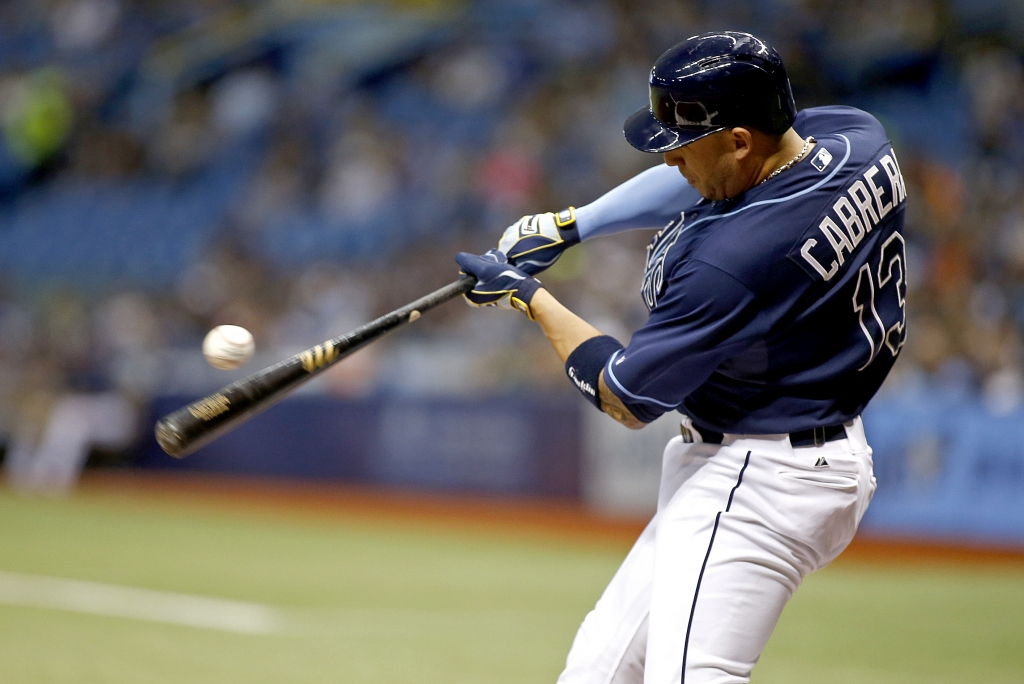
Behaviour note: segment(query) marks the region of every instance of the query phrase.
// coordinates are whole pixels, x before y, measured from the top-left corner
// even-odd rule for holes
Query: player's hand
[[[524,313],[533,321],[530,302],[534,294],[542,286],[539,281],[521,270],[509,264],[504,253],[495,248],[480,256],[464,252],[458,253],[455,258],[465,273],[476,277],[478,281],[475,288],[463,296],[472,307],[495,306],[506,309],[516,309]]]
[[[514,224],[506,229],[498,244],[498,249],[506,255],[510,263],[529,275],[537,274],[551,266],[567,248],[579,242],[580,238],[576,228],[574,207],[556,213],[547,213],[524,216]]]

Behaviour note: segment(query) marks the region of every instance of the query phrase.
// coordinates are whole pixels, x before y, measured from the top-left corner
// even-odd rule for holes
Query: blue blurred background
[[[348,330],[454,279],[454,251],[487,249],[519,215],[586,203],[660,159],[633,151],[622,139],[621,122],[646,101],[646,75],[652,61],[672,43],[708,29],[750,30],[775,44],[788,66],[799,108],[840,102],[866,108],[884,122],[899,151],[908,186],[909,340],[892,376],[865,416],[880,486],[864,526],[869,532],[1024,544],[1024,5],[1014,0],[602,0],[514,0],[371,2],[188,0],[21,0],[0,4],[0,428],[9,483],[25,490],[61,491],[73,485],[80,466],[191,470],[350,481],[436,490],[572,498],[606,513],[632,515],[652,508],[662,442],[677,429],[668,418],[635,436],[597,415],[573,395],[547,342],[520,317],[451,304],[351,358],[291,399],[184,462],[167,459],[149,436],[155,417],[247,373]],[[544,280],[571,308],[623,341],[645,318],[638,291],[646,233],[595,241],[572,251]],[[199,351],[204,333],[222,322],[245,326],[257,337],[257,358],[241,371],[229,373],[207,367]]]

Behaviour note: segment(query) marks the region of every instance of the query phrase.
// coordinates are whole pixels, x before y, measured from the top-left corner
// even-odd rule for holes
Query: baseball
[[[227,370],[239,368],[251,359],[255,350],[255,344],[253,336],[247,329],[233,325],[220,325],[209,331],[204,340],[202,347],[203,354],[209,364],[215,368]]]

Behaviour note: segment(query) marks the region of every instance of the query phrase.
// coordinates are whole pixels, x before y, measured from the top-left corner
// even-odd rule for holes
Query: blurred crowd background
[[[319,0],[8,0],[0,4],[0,429],[10,464],[62,431],[104,428],[94,438],[123,453],[141,438],[149,405],[160,395],[197,396],[236,376],[206,367],[198,349],[211,326],[228,322],[253,330],[260,354],[248,371],[348,330],[454,279],[456,250],[487,250],[519,215],[584,204],[661,159],[633,151],[621,137],[621,122],[646,101],[646,75],[654,59],[673,43],[709,29],[749,30],[773,43],[787,63],[798,107],[848,103],[875,113],[891,133],[908,183],[909,339],[885,393],[949,392],[976,400],[998,415],[1013,413],[1024,399],[1024,5],[1014,0],[498,0],[368,3]],[[514,388],[569,393],[558,362],[540,336],[517,315],[474,311],[455,303],[348,360],[308,391],[343,396],[442,394],[473,396]],[[646,232],[595,241],[570,252],[544,280],[577,312],[624,341],[646,316],[638,294]],[[73,402],[89,396],[106,400],[79,411]]]

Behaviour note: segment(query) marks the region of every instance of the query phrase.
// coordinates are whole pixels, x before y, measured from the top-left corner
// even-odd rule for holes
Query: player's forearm
[[[631,429],[638,430],[648,425],[636,418],[622,402],[609,388],[606,383],[603,370],[599,379],[599,394],[601,401],[601,410],[620,423]]]
[[[678,217],[680,212],[690,207],[700,199],[699,195],[680,174],[675,167],[660,164],[645,171],[616,187],[589,204],[576,209],[576,226],[581,240],[633,230],[660,228]]]
[[[533,296],[530,307],[535,319],[563,362],[584,342],[590,339],[603,336],[603,333],[566,308],[545,289],[540,289]],[[641,429],[645,424],[633,416],[630,412],[606,385],[602,371],[598,384],[598,389],[602,411],[620,423],[632,429]]]
[[[603,335],[603,333],[566,308],[545,289],[539,289],[534,296],[530,304],[534,318],[562,361],[565,362],[570,354],[581,344],[588,339]]]

